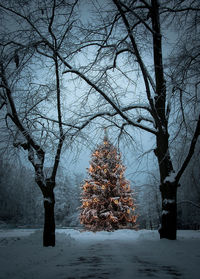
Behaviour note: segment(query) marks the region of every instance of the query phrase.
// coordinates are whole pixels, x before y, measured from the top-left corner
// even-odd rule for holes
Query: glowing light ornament
[[[91,167],[90,165],[89,172],[93,172],[93,170],[94,170],[92,166]]]
[[[85,202],[83,202],[83,206],[86,207],[90,206],[89,205],[89,202],[87,201]]]
[[[98,202],[98,199],[96,197],[92,200],[96,203]]]

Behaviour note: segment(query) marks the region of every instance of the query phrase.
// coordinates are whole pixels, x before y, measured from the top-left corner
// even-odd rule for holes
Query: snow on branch
[[[150,112],[150,113],[152,112],[151,109],[148,104],[144,103],[135,103],[135,104],[122,108],[122,111],[126,111],[134,109],[144,109]]]
[[[36,183],[38,180],[39,184],[38,184],[40,188],[44,186],[43,179],[43,175],[42,170],[44,161],[45,153],[41,147],[41,146],[36,143],[34,139],[30,133],[23,124],[19,117],[15,104],[14,100],[12,96],[12,92],[8,85],[5,72],[4,69],[2,62],[0,65],[1,69],[1,73],[2,83],[5,89],[5,92],[8,106],[7,104],[8,113],[7,114],[15,125],[18,130],[23,136],[25,138],[26,142],[21,137],[19,141],[13,143],[14,146],[20,146],[26,150],[28,150],[28,158],[29,160],[32,164],[35,169],[36,175]]]
[[[176,176],[177,174],[173,171],[165,178],[164,183],[170,182],[171,183],[172,183],[176,181]]]
[[[43,199],[45,203],[46,200],[46,202],[51,203],[52,203],[52,201],[50,197],[46,197]]]
[[[171,199],[164,199],[163,202],[164,205],[171,204],[175,203],[175,200]]]
[[[169,211],[166,210],[162,210],[162,215],[166,215],[169,214]]]
[[[149,122],[155,126],[155,124],[152,118],[147,117],[145,116],[146,117],[140,116],[137,120],[138,123],[141,123],[139,122],[144,121]]]

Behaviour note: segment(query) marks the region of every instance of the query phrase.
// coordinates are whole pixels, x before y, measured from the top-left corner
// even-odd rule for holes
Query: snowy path
[[[70,230],[57,230],[57,244],[55,248],[44,248],[41,246],[42,238],[42,232],[38,231],[34,233],[34,230],[9,230],[11,231],[0,230],[0,278],[3,279],[48,279],[112,279],[163,278],[198,279],[200,272],[200,231],[183,231],[179,232],[179,240],[175,241],[159,240],[158,232],[141,230],[142,231],[121,230],[114,232],[100,232],[96,233],[86,232],[82,232]]]

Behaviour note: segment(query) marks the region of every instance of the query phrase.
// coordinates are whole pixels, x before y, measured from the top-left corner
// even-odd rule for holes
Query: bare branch
[[[52,38],[54,42],[54,46],[56,46],[56,38],[52,30],[52,27],[55,15],[56,1],[57,0],[53,0],[52,13],[50,20],[49,26],[48,27],[49,33],[50,33]]]
[[[37,174],[44,175],[40,172],[42,171],[44,161],[45,153],[41,147],[34,140],[27,129],[24,127],[19,118],[18,115],[12,96],[11,91],[8,85],[5,74],[3,65],[1,62],[0,66],[1,68],[1,72],[2,84],[6,91],[6,94],[9,105],[11,112],[8,112],[7,114],[22,134],[27,141],[27,145],[21,145],[23,148],[28,149],[29,153],[31,152],[31,158],[30,162],[32,163],[35,169]],[[38,158],[39,160],[39,165],[38,163],[34,161],[33,154],[33,153],[35,149]],[[38,185],[41,187],[44,187],[41,180]]]
[[[59,129],[59,141],[57,147],[56,155],[55,157],[53,169],[51,178],[54,182],[56,175],[60,159],[61,153],[62,148],[65,137],[63,130],[62,123],[61,103],[60,96],[60,77],[58,64],[58,60],[56,54],[54,57],[55,64],[56,80],[56,88],[57,106],[58,119]]]
[[[0,111],[2,109],[5,104],[6,106],[6,102],[2,102],[4,103],[1,103],[0,107]]]
[[[198,208],[200,208],[200,205],[193,202],[194,201],[187,200],[184,200],[177,202],[177,204],[181,204],[186,203],[190,204]]]
[[[141,56],[134,38],[132,32],[131,33],[131,28],[127,19],[118,0],[113,0],[114,3],[118,9],[120,13],[128,33],[128,35],[132,44],[135,56],[140,67],[144,81],[144,85],[145,83],[147,97],[149,101],[153,115],[157,125],[160,129],[162,129],[161,125],[160,120],[157,115],[157,113],[155,109],[154,101],[153,100],[151,94],[149,83],[151,84],[154,91],[155,92],[156,92],[156,88],[155,85],[147,70]]]
[[[192,7],[188,7],[179,9],[166,7],[162,7],[162,13],[167,12],[177,13],[181,12],[185,12],[192,11],[199,12],[200,10],[200,8],[196,7],[197,8]]]
[[[142,121],[144,121],[149,122],[155,126],[155,124],[153,120],[153,119],[148,118],[146,117],[140,116],[137,120],[138,124],[139,123]]]
[[[78,71],[79,70],[72,69],[72,66],[70,70],[68,70],[64,71],[63,74],[68,73],[73,73],[77,75],[83,79],[84,80],[85,80],[88,85],[89,85],[102,95],[107,102],[114,108],[118,115],[119,114],[125,121],[126,119],[127,123],[134,126],[142,129],[148,132],[152,133],[156,135],[156,131],[148,127],[141,125],[136,122],[132,121],[128,116],[124,114],[118,106],[107,96],[105,92],[104,92],[93,82],[89,79],[83,74]]]
[[[120,1],[120,4],[124,7],[130,12],[138,19],[139,19],[139,20],[147,29],[148,30],[152,33],[154,33],[153,29],[146,23],[144,19],[142,19],[136,12],[135,13],[133,9],[131,9],[126,5]],[[146,19],[147,20],[149,17]]]
[[[179,182],[180,179],[185,170],[191,159],[194,153],[195,148],[198,138],[200,134],[200,116],[199,114],[199,119],[198,119],[194,134],[191,142],[189,150],[184,162],[183,162],[182,166],[178,172],[175,178],[175,181],[178,182]]]

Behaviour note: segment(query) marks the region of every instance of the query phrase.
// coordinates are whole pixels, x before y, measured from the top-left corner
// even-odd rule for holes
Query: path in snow
[[[199,278],[200,270],[200,232],[191,231],[179,232],[179,240],[175,241],[163,240],[159,240],[158,232],[141,230],[142,231],[121,230],[113,232],[100,232],[96,233],[88,232],[82,232],[70,230],[57,230],[57,240],[56,247],[42,248],[42,232],[31,230],[9,230],[11,231],[0,230],[0,279],[56,279],[119,279],[156,278],[195,279]]]

